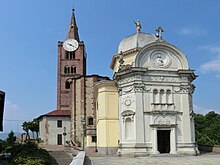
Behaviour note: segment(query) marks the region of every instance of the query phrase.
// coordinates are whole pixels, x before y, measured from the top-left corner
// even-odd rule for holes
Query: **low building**
[[[69,110],[55,110],[53,111],[48,113],[40,116],[38,117],[39,123],[39,137],[43,142],[43,144],[48,145],[63,145],[69,142],[70,142],[70,136],[71,114]]]

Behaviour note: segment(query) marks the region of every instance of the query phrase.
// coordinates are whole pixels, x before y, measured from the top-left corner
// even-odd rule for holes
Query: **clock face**
[[[79,46],[78,42],[74,39],[70,39],[66,40],[63,44],[63,48],[67,51],[75,51],[78,47]]]

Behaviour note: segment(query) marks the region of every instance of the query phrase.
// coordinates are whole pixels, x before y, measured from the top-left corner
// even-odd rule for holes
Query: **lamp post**
[[[66,127],[63,128],[64,130],[63,134],[64,138],[64,145],[65,147],[66,138],[66,134],[67,136],[66,131]]]
[[[83,118],[81,122],[82,126],[82,148],[83,152],[85,148],[84,140],[85,136],[85,128],[86,122]]]

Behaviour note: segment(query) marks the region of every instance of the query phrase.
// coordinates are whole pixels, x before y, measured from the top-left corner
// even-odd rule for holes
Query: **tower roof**
[[[74,11],[75,11],[73,7],[72,11],[72,15],[70,23],[67,34],[66,39],[75,39],[79,42],[80,41],[78,32],[78,28],[76,22],[75,15]]]

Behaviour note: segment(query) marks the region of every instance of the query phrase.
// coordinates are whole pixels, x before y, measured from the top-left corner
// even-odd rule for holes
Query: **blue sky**
[[[194,107],[196,113],[205,113],[213,109],[220,114],[220,90],[219,86],[220,82],[220,23],[218,18],[220,14],[220,0],[203,1],[199,0],[171,0],[167,1],[161,0],[77,0],[67,0],[63,1],[53,0],[39,0],[35,1],[25,0],[2,0],[0,7],[0,58],[1,62],[0,67],[0,90],[6,91],[6,101],[4,119],[4,132],[15,131],[21,131],[20,125],[25,120],[30,120],[43,114],[56,109],[56,91],[57,69],[57,42],[65,40],[66,35],[71,16],[71,11],[74,3],[75,11],[80,37],[86,44],[87,56],[87,74],[97,74],[112,77],[112,71],[109,66],[113,55],[115,54],[119,43],[123,38],[132,34],[136,31],[133,21],[140,19],[142,26],[142,31],[155,34],[155,30],[158,26],[162,26],[165,31],[163,36],[166,41],[177,46],[186,54],[190,64],[190,68],[194,70],[199,76],[195,82],[196,88],[194,95]]]

